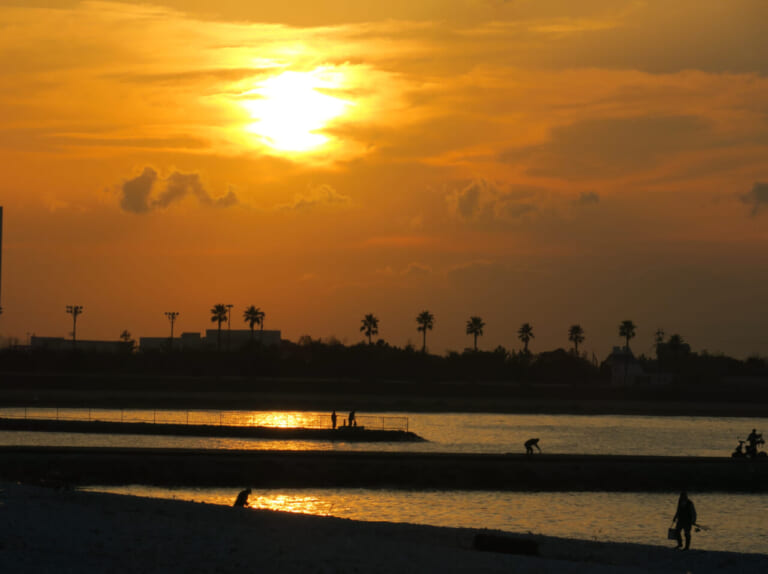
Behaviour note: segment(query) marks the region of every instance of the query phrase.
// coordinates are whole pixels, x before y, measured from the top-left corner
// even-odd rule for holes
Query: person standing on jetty
[[[676,520],[677,549],[689,550],[691,537],[691,528],[696,522],[697,516],[694,504],[687,496],[687,492],[683,491],[680,495],[676,512],[673,518],[674,523]],[[681,531],[685,531],[685,544],[684,549],[682,540]]]
[[[348,421],[348,425],[351,427],[354,426],[358,426],[357,425],[355,417],[355,412],[354,410],[349,413]]]
[[[332,429],[335,430],[337,425],[337,415],[335,409],[334,409],[331,415]]]

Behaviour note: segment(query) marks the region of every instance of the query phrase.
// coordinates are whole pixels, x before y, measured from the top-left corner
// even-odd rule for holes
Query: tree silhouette
[[[426,310],[418,315],[416,319],[418,325],[417,330],[423,333],[423,343],[422,352],[426,354],[426,330],[433,330],[434,320],[434,315]]]
[[[578,357],[578,345],[584,341],[585,337],[583,328],[577,324],[573,324],[569,329],[568,336],[568,340],[574,344],[574,354]]]
[[[466,334],[474,336],[474,350],[477,351],[478,350],[477,341],[478,336],[482,336],[485,324],[481,318],[477,316],[473,316],[467,321],[466,328]]]
[[[379,320],[372,314],[366,314],[362,320],[362,324],[359,331],[363,332],[368,337],[368,341],[369,345],[372,344],[372,336],[378,334],[378,326]]]
[[[217,350],[221,351],[221,324],[227,320],[228,316],[228,310],[226,304],[216,304],[211,310],[211,322],[215,322],[218,323],[217,343]]]
[[[523,342],[524,346],[524,352],[526,355],[529,353],[528,348],[529,341],[534,338],[533,330],[532,326],[528,323],[524,323],[518,331],[518,338]]]
[[[630,339],[634,338],[636,334],[636,327],[634,323],[630,320],[623,320],[619,327],[619,336],[626,338],[626,349],[629,350],[629,343]]]
[[[251,343],[253,343],[254,335],[254,325],[259,324],[263,333],[263,322],[265,313],[258,308],[253,305],[251,305],[244,311],[243,316],[244,321],[249,324],[251,332]]]
[[[135,346],[135,342],[132,338],[131,333],[127,330],[123,330],[119,337],[124,344],[125,348],[129,353],[133,351]]]

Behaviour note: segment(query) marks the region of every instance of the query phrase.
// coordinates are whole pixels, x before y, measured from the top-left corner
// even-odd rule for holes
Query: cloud
[[[745,203],[752,206],[751,216],[756,216],[761,208],[763,208],[768,205],[768,183],[764,182],[756,182],[750,192],[741,196],[741,200]]]
[[[349,196],[343,195],[327,184],[310,187],[307,193],[296,195],[291,203],[278,205],[276,210],[287,210],[302,211],[311,210],[322,206],[343,205],[348,204],[350,200]]]
[[[510,185],[503,188],[496,184],[483,179],[476,179],[449,193],[446,198],[450,210],[454,216],[463,221],[482,224],[488,224],[496,222],[508,222],[517,220],[526,215],[538,211],[537,197],[545,191],[536,187]]]
[[[415,262],[411,262],[402,270],[401,275],[412,276],[420,276],[427,275],[432,273],[432,269],[427,265],[421,263]]]
[[[643,171],[660,164],[677,154],[714,146],[714,139],[710,127],[702,117],[687,116],[642,116],[590,119],[552,129],[549,142],[539,145],[507,150],[498,157],[502,162],[527,165],[529,175],[572,179],[596,177],[601,178],[622,176],[631,171]]]
[[[578,206],[584,206],[597,204],[600,200],[600,196],[595,192],[582,192],[576,200],[574,200],[574,204]]]
[[[174,172],[164,180],[160,179],[157,172],[152,167],[145,167],[140,175],[123,183],[120,189],[121,196],[120,205],[123,210],[132,213],[140,214],[147,213],[159,208],[166,208],[190,195],[194,196],[201,205],[215,207],[228,207],[240,203],[234,191],[230,189],[226,195],[216,198],[212,197],[206,190],[200,180],[199,174]]]
[[[141,175],[125,182],[122,186],[121,190],[122,196],[120,203],[122,210],[137,214],[150,212],[149,197],[153,187],[157,179],[157,172],[150,167],[145,167]]]

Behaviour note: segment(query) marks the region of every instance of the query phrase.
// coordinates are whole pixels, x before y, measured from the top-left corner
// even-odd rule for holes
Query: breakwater
[[[728,458],[581,455],[484,455],[476,454],[291,451],[223,451],[219,450],[50,447],[0,447],[0,479],[66,485],[114,485],[137,484],[170,486],[275,487],[445,489],[450,490],[629,491],[676,491],[684,488],[696,491],[768,492],[768,460],[735,460]]]
[[[0,430],[17,431],[86,433],[103,434],[129,434],[167,436],[187,436],[225,438],[247,438],[277,440],[315,440],[357,442],[414,442],[425,440],[412,432],[400,430],[370,429],[363,427],[341,427],[336,429],[324,428],[295,428],[231,425],[186,424],[100,421],[0,418]]]

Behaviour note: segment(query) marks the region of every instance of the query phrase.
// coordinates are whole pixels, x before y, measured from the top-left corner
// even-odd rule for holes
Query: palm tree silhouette
[[[254,325],[259,324],[263,334],[263,322],[265,313],[258,308],[253,305],[251,305],[244,311],[243,316],[244,321],[249,324],[251,332],[251,343],[253,343],[254,335]]]
[[[629,343],[630,339],[635,337],[636,333],[636,327],[634,323],[630,320],[623,320],[619,327],[619,336],[626,338],[626,344],[625,348],[629,351]]]
[[[518,337],[524,344],[524,352],[526,355],[529,353],[528,348],[528,344],[531,339],[535,338],[532,326],[528,323],[524,323],[518,331]]]
[[[466,334],[474,336],[474,350],[477,351],[478,350],[477,341],[477,337],[483,335],[483,329],[485,324],[481,318],[477,316],[473,316],[467,321],[466,328]]]
[[[217,350],[221,351],[221,324],[227,320],[228,316],[228,307],[224,304],[216,304],[211,310],[211,322],[218,322],[217,345]]]
[[[429,312],[430,311],[425,310],[417,316],[416,321],[418,325],[417,330],[423,333],[423,343],[422,352],[426,354],[426,330],[433,330],[434,320],[434,315]]]
[[[574,344],[574,354],[578,357],[578,345],[584,341],[585,337],[583,328],[578,324],[573,324],[569,329],[568,336],[568,340]]]
[[[369,345],[372,344],[371,336],[378,334],[378,324],[379,320],[372,314],[366,314],[362,320],[362,324],[359,331],[366,333],[365,334],[368,338]]]

